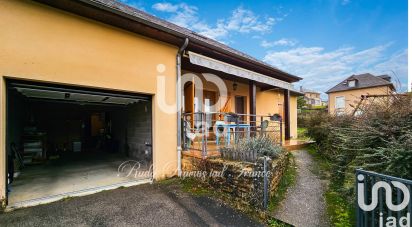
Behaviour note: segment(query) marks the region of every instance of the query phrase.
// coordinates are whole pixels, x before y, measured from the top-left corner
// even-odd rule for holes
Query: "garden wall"
[[[218,158],[219,159],[204,159],[204,160],[192,157],[184,156],[182,163],[183,169],[183,177],[197,177],[212,187],[219,192],[224,192],[229,194],[239,202],[263,208],[264,186],[264,162],[263,158],[259,158],[256,163],[234,161],[230,161]],[[272,196],[276,191],[280,181],[287,167],[289,161],[288,156],[288,151],[283,151],[276,160],[268,160],[268,180],[269,196]]]

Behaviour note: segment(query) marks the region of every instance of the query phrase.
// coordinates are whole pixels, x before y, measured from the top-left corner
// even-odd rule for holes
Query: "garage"
[[[82,195],[99,191],[137,184],[152,180],[152,110],[151,97],[143,94],[128,93],[68,86],[21,81],[7,80],[7,130],[6,136],[7,160],[7,195],[9,207],[19,207],[28,206],[72,196]]]

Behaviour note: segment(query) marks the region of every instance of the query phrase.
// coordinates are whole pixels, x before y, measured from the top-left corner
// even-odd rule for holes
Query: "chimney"
[[[303,92],[303,88],[304,87],[300,86],[300,92]]]
[[[382,75],[378,76],[378,77],[383,79],[389,82],[391,82],[391,77],[390,76],[385,74],[386,75]]]

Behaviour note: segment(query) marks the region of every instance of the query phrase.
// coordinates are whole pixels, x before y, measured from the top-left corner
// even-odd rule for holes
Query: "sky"
[[[324,92],[346,78],[354,74],[369,73],[376,75],[387,74],[391,76],[398,91],[406,91],[407,87],[408,27],[407,0],[302,0],[298,1],[288,0],[256,1],[165,1],[119,0],[122,2],[226,44],[289,73],[304,78],[295,87],[303,86],[308,89]]]

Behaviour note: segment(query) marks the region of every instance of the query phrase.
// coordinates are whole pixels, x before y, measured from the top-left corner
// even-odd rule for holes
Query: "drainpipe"
[[[176,68],[177,67],[176,83],[177,92],[176,90],[177,108],[177,155],[178,161],[177,165],[178,169],[178,175],[180,178],[182,171],[181,159],[182,153],[182,142],[181,133],[182,129],[181,125],[181,114],[182,116],[181,109],[181,89],[181,84],[179,80],[180,80],[181,74],[181,62],[182,54],[186,47],[188,46],[189,40],[188,38],[185,38],[184,44],[180,47],[177,53],[177,54],[176,58],[177,62]]]

